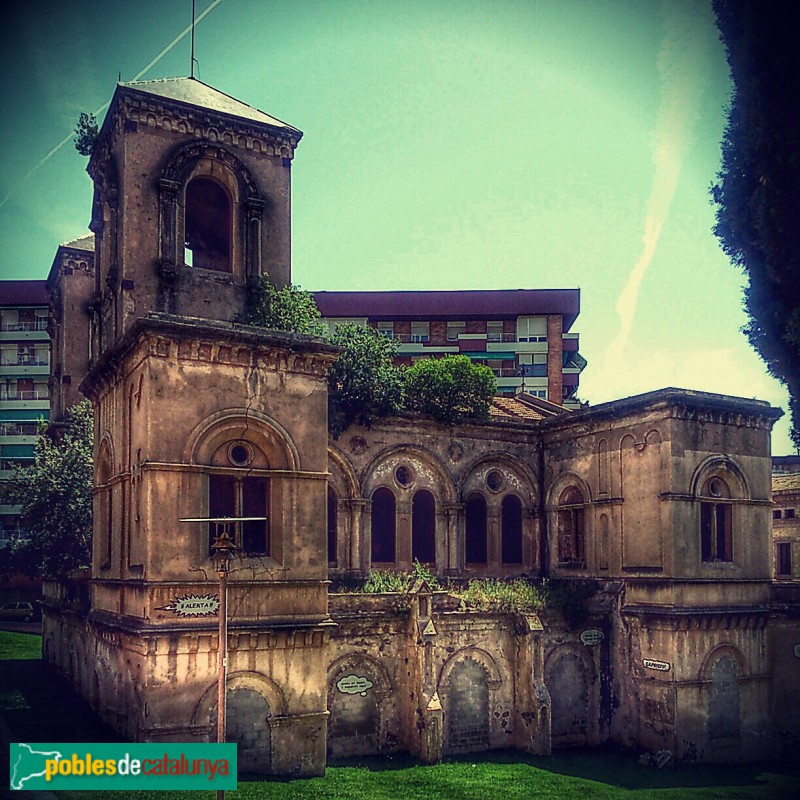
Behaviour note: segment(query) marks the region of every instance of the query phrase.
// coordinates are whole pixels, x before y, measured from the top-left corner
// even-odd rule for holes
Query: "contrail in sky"
[[[33,167],[19,181],[0,202],[0,209],[4,206],[15,191],[25,182],[56,153],[65,145],[72,142],[75,134],[73,130],[60,142],[56,145]],[[131,79],[135,81],[139,80],[168,53],[193,29],[191,24],[181,32],[140,71]],[[211,12],[223,0],[214,0],[195,20],[195,25]],[[110,104],[109,100],[92,113],[96,117],[105,111]]]
[[[657,65],[661,86],[660,105],[653,137],[652,154],[654,175],[645,215],[641,253],[616,304],[619,320],[619,332],[608,348],[606,359],[608,369],[620,363],[629,338],[637,306],[641,284],[655,255],[662,229],[668,217],[684,159],[692,143],[693,130],[700,113],[702,96],[707,83],[708,28],[699,4],[692,2],[666,2],[661,6],[665,11],[664,32],[657,60]]]

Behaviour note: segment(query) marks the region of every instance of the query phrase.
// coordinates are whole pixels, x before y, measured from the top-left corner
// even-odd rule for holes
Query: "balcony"
[[[0,375],[48,375],[50,366],[49,358],[24,358],[13,360],[3,360],[0,364]]]
[[[34,322],[17,322],[13,323],[7,322],[0,323],[0,341],[12,342],[15,341],[48,341],[49,339],[47,320],[39,320]]]
[[[7,322],[0,324],[0,331],[6,332],[7,331],[11,332],[24,331],[46,331],[48,323],[46,319],[40,319],[33,322],[23,322],[9,323]]]
[[[0,394],[0,402],[11,401],[26,401],[49,400],[49,395],[47,390],[30,390],[26,391],[21,391],[4,393]]]

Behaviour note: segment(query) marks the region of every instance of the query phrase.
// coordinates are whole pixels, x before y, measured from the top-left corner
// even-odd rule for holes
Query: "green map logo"
[[[11,743],[10,748],[10,789],[21,791],[50,790],[155,790],[237,789],[237,753],[235,744],[182,744],[178,743],[148,744],[118,743],[114,744],[34,743]]]

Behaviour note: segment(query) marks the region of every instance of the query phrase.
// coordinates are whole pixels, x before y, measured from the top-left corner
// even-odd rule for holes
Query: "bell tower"
[[[290,166],[301,131],[192,78],[118,85],[88,167],[95,186],[91,229],[95,235],[95,290],[92,304],[92,360],[80,390],[92,400],[95,412],[95,463],[91,600],[85,626],[74,631],[55,608],[44,620],[48,654],[109,723],[135,741],[215,741],[217,678],[221,649],[217,618],[222,606],[211,553],[215,525],[181,520],[230,517],[237,554],[228,579],[228,741],[238,742],[241,770],[277,774],[321,774],[325,765],[327,648],[330,628],[327,605],[327,372],[338,349],[318,338],[261,329],[240,323],[252,281],[264,276],[279,286],[290,282]]]
[[[91,227],[96,239],[96,282],[92,310],[94,314],[93,355],[95,359],[130,328],[134,321],[152,312],[226,321],[236,320],[244,309],[248,283],[262,274],[281,287],[291,281],[291,162],[303,132],[192,77],[118,84],[87,169],[95,185]]]

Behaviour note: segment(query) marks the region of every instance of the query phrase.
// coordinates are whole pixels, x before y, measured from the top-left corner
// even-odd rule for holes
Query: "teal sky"
[[[581,397],[594,403],[669,385],[764,399],[785,408],[787,394],[765,369],[742,335],[741,276],[724,257],[713,234],[708,189],[717,172],[730,81],[709,4],[698,0],[501,1],[299,0],[282,4],[260,0],[197,0],[198,16],[213,5],[196,30],[197,77],[304,130],[293,168],[293,277],[307,289],[420,289],[581,287],[582,311],[576,325],[588,366],[581,377]],[[71,141],[47,157],[70,133],[80,111],[97,111],[110,99],[117,78],[134,79],[180,35],[190,21],[192,0],[54,3],[45,1],[7,15],[2,33],[0,84],[4,105],[0,178],[1,278],[44,278],[59,243],[87,231],[92,186]],[[188,34],[140,77],[169,77],[189,74]],[[774,454],[791,454],[785,418],[772,436]]]

